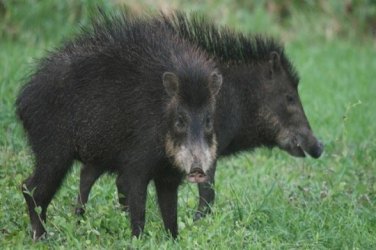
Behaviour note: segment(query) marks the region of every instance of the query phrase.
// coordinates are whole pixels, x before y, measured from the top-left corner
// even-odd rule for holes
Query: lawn
[[[156,203],[154,188],[150,185],[148,197],[145,233],[140,239],[132,238],[128,218],[119,210],[114,176],[104,176],[97,182],[92,191],[85,218],[77,218],[74,214],[75,199],[78,192],[79,164],[76,164],[49,207],[47,225],[48,239],[34,244],[29,235],[29,220],[20,187],[21,182],[32,172],[33,159],[21,127],[14,114],[14,101],[21,86],[34,67],[36,59],[42,56],[78,31],[78,25],[88,23],[89,10],[94,6],[93,1],[70,1],[44,1],[40,4],[35,1],[0,1],[0,237],[1,249],[50,248],[64,248],[115,249],[119,248],[168,249],[297,249],[376,249],[376,45],[375,40],[350,28],[337,32],[336,26],[331,26],[332,19],[316,10],[303,13],[296,11],[281,25],[262,5],[251,6],[240,1],[212,0],[205,3],[176,1],[170,5],[163,1],[134,1],[129,1],[128,10],[142,12],[145,8],[152,9],[171,7],[187,10],[199,10],[218,22],[244,32],[261,32],[272,35],[284,41],[289,55],[299,71],[301,78],[299,90],[305,110],[315,134],[325,143],[325,154],[319,159],[296,159],[277,149],[272,150],[260,149],[219,160],[215,189],[217,193],[213,214],[197,223],[192,220],[197,201],[197,187],[186,182],[181,186],[179,196],[179,238],[174,242],[165,233]],[[106,9],[123,1],[103,1]]]

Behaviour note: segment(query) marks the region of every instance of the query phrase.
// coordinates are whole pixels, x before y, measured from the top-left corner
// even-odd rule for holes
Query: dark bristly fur
[[[282,64],[291,78],[292,83],[299,83],[299,77],[293,65],[285,54],[283,46],[273,38],[260,35],[256,35],[248,36],[242,33],[236,32],[226,27],[219,27],[213,23],[206,20],[203,15],[196,14],[188,15],[178,11],[168,15],[162,14],[165,24],[180,36],[197,45],[222,63],[227,64],[229,63],[241,65],[252,65],[261,61],[266,61],[270,59],[269,54],[273,51],[277,52],[280,56]]]
[[[163,23],[178,35],[201,48],[214,57],[222,72],[224,79],[221,95],[218,97],[216,111],[216,130],[218,145],[218,156],[226,155],[262,146],[272,147],[277,146],[295,156],[304,156],[306,152],[315,158],[321,155],[323,146],[313,135],[301,104],[297,89],[299,81],[299,76],[285,52],[283,46],[272,38],[256,35],[248,36],[225,27],[221,28],[197,14],[187,15],[182,12],[176,12],[168,15],[162,14]],[[195,216],[196,220],[210,210],[209,205],[213,203],[215,194],[212,188],[214,182],[215,168],[214,164],[208,183],[199,183],[200,200],[198,210]]]
[[[41,61],[37,70],[20,92],[16,102],[17,112],[26,132],[35,157],[35,171],[22,185],[31,221],[34,239],[40,238],[45,232],[42,221],[46,220],[47,207],[75,159],[85,164],[81,182],[81,190],[86,187],[88,192],[94,180],[105,171],[112,170],[117,172],[118,176],[117,182],[119,193],[126,194],[131,216],[132,234],[137,236],[144,229],[146,190],[149,180],[154,180],[164,223],[173,236],[177,237],[177,189],[183,175],[182,170],[187,167],[174,165],[165,149],[167,136],[172,147],[179,145],[172,136],[174,129],[173,125],[178,115],[177,111],[184,109],[198,116],[210,115],[214,112],[215,96],[219,89],[222,77],[216,72],[214,63],[202,51],[180,39],[164,27],[156,25],[149,19],[102,15],[90,28],[83,31],[74,41],[51,53]],[[206,129],[205,138],[200,132],[205,129],[201,123],[195,125],[198,141],[205,143],[215,152],[216,145],[213,130]],[[41,214],[37,214],[35,209],[38,205],[42,208]],[[184,134],[180,133],[179,142],[184,141]],[[195,170],[201,167],[199,162],[195,162]]]
[[[249,36],[235,32],[225,27],[220,28],[200,15],[187,15],[181,12],[169,14],[154,19],[157,24],[168,27],[174,33],[203,49],[215,59],[222,73],[224,82],[220,93],[217,98],[215,121],[215,132],[217,136],[218,150],[217,155],[223,156],[263,146],[272,147],[277,146],[294,156],[305,156],[305,152],[316,158],[321,155],[323,147],[313,134],[301,104],[297,88],[300,80],[297,73],[287,56],[282,45],[270,38],[261,36]],[[209,205],[213,203],[215,194],[213,188],[216,163],[210,171],[209,182],[199,184],[200,199],[198,210],[194,218],[199,218],[211,210]]]

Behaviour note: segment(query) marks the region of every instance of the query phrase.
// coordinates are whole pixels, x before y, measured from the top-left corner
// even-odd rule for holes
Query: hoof
[[[32,234],[32,238],[34,242],[40,241],[45,239],[47,238],[47,234],[45,230],[33,230]]]
[[[204,218],[209,214],[213,211],[212,210],[210,206],[205,206],[207,207],[202,207],[197,209],[194,215],[193,220],[194,221],[200,220]]]
[[[193,218],[193,221],[197,221],[203,219],[206,215],[207,214],[201,211],[196,211]]]
[[[121,205],[121,208],[122,212],[127,213],[127,215],[130,211],[129,206],[125,206]]]
[[[75,214],[78,216],[83,216],[85,212],[85,209],[83,207],[79,207],[75,209]]]

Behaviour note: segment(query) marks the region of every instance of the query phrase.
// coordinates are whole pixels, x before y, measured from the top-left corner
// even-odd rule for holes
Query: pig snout
[[[309,154],[312,157],[316,159],[320,157],[322,155],[324,148],[324,147],[323,143],[316,139],[316,138],[312,133],[311,131],[307,131],[309,132],[307,133],[301,137],[301,146],[305,152]]]
[[[324,147],[323,143],[319,141],[318,141],[310,148],[308,154],[309,152],[310,156],[316,159],[320,157],[322,155],[324,148]]]
[[[181,171],[186,175],[188,181],[196,183],[206,182],[207,178],[207,172],[211,167],[216,157],[216,143],[214,143],[210,146],[206,143],[187,143],[179,145],[174,144],[170,136],[169,138],[168,136],[166,146],[166,152],[169,157],[173,160],[173,164]]]
[[[192,167],[188,175],[187,176],[188,181],[194,183],[201,183],[206,181],[207,180],[207,176],[204,172],[202,168],[196,167]]]
[[[316,139],[311,130],[306,128],[307,129],[302,129],[300,133],[292,132],[282,133],[282,136],[279,137],[278,142],[280,148],[286,151],[291,155],[297,157],[305,157],[307,153],[312,157],[316,159],[320,157],[324,151],[324,147],[323,143]]]

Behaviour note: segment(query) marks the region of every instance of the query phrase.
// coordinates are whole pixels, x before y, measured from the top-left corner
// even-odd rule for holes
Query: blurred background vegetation
[[[225,0],[192,1],[176,0],[169,1],[163,0],[112,0],[108,1],[70,0],[60,1],[46,0],[42,1],[34,0],[0,0],[0,35],[4,38],[16,40],[29,37],[27,33],[39,33],[41,40],[45,34],[54,33],[56,25],[67,26],[78,23],[85,24],[89,21],[90,14],[98,5],[105,8],[140,13],[159,10],[167,11],[173,9],[185,9],[203,12],[219,23],[236,26],[243,32],[261,32],[279,35],[284,42],[299,38],[299,36],[309,37],[315,40],[323,38],[329,40],[340,38],[364,41],[368,39],[375,41],[376,37],[376,0],[335,0],[331,1],[323,0]],[[67,32],[58,30],[60,34],[54,34],[59,38]]]

